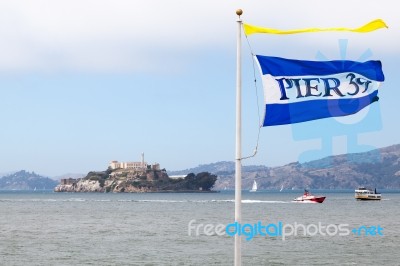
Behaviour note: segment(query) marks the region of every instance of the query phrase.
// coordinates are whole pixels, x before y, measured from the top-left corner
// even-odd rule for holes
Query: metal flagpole
[[[239,224],[241,223],[241,27],[242,21],[240,17],[243,13],[241,9],[237,9],[236,14],[238,15],[237,26],[238,27],[237,34],[237,62],[236,85],[236,144],[235,167],[235,222]],[[235,245],[234,266],[241,266],[241,237],[238,231],[235,235]]]

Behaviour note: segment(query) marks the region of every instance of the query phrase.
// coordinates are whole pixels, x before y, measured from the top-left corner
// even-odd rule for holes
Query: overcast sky
[[[382,18],[390,28],[364,34],[340,32],[302,34],[282,36],[260,35],[249,36],[248,40],[254,52],[258,54],[313,60],[381,60],[386,79],[379,92],[380,100],[362,113],[343,119],[328,119],[291,126],[268,127],[261,130],[258,155],[242,163],[273,166],[331,155],[387,146],[400,143],[398,122],[400,77],[397,65],[400,59],[400,20],[393,1],[386,0],[380,1],[212,1],[118,0],[114,1],[96,0],[65,1],[43,0],[27,1],[5,0],[0,2],[0,163],[0,173],[23,169],[50,176],[106,169],[110,160],[139,161],[141,152],[145,152],[145,160],[149,163],[159,162],[166,170],[179,170],[219,161],[233,161],[235,153],[235,97],[237,8],[243,8],[243,21],[255,25],[285,29],[312,27],[358,27],[376,18]],[[247,41],[243,37],[243,155],[252,154],[256,143],[259,119],[258,114],[263,115],[261,78],[256,68],[257,90],[254,85],[253,67]],[[261,107],[257,111],[257,100]]]

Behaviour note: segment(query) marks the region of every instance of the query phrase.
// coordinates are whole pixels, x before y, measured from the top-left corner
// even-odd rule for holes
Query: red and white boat
[[[305,190],[304,194],[302,196],[298,197],[293,200],[294,202],[309,203],[322,203],[325,199],[327,197],[323,196],[315,196],[311,194],[308,190]]]

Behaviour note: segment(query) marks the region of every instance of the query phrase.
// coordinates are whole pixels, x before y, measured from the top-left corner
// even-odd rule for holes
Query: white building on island
[[[139,162],[126,162],[112,161],[109,163],[109,167],[113,170],[118,169],[125,169],[144,170],[148,169],[155,170],[160,170],[160,165],[157,163],[152,164],[154,165],[149,165],[148,163],[144,161],[144,153],[142,153],[141,156],[141,161]]]

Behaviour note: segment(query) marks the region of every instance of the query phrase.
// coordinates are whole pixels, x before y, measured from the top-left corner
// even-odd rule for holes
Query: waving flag
[[[332,28],[309,28],[303,29],[287,30],[283,30],[261,27],[252,25],[244,23],[243,25],[246,36],[257,33],[278,34],[291,34],[311,32],[334,31],[348,31],[352,32],[365,33],[373,31],[382,28],[388,28],[384,21],[380,19],[376,19],[358,28],[346,28],[342,27]]]
[[[384,80],[381,62],[377,61],[358,62],[346,60],[322,61],[311,61],[288,59],[275,57],[256,55],[262,74],[265,102],[265,116],[263,126],[270,126],[296,123],[331,117],[345,116],[356,113],[372,103],[378,100],[378,87]]]

